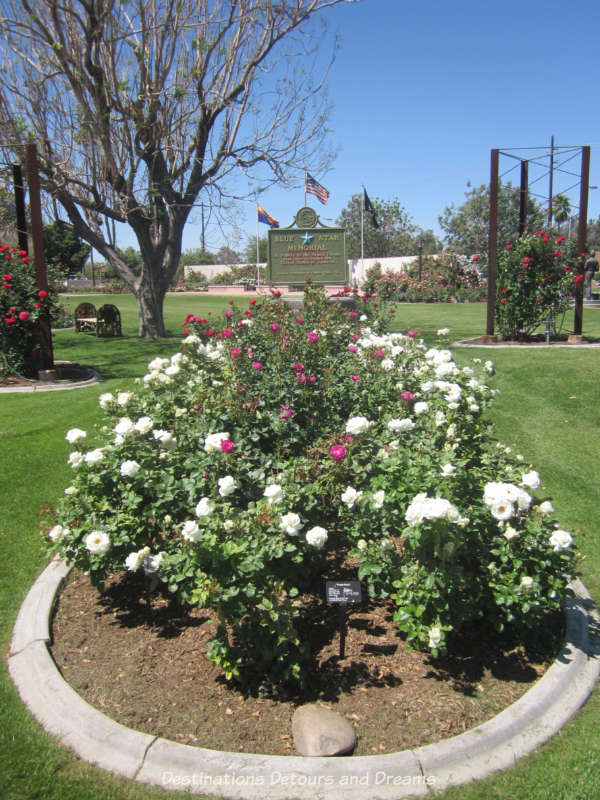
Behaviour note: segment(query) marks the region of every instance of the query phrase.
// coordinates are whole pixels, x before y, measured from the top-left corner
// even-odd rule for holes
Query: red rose
[[[48,292],[44,290],[40,290],[38,293],[38,297],[39,297],[42,299],[46,299],[48,296]]]
[[[25,321],[29,319],[30,315],[27,311],[24,310],[20,312],[18,316],[20,321]]]

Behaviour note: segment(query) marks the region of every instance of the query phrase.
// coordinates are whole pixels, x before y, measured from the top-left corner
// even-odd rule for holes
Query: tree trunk
[[[149,282],[141,282],[136,292],[136,296],[139,304],[139,318],[138,333],[140,337],[154,339],[166,337],[163,314],[163,305],[165,292],[155,286],[149,285]]]

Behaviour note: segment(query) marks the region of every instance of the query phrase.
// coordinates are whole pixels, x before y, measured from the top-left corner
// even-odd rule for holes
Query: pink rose
[[[223,452],[230,453],[234,450],[235,445],[232,441],[228,439],[223,439],[225,440],[222,440],[220,445]]]
[[[253,361],[251,366],[252,366],[253,369],[258,371],[262,369],[262,363],[257,361]]]
[[[414,396],[412,392],[408,391],[403,391],[401,395],[402,399],[406,402],[411,402],[414,398]]]
[[[346,453],[346,448],[342,445],[334,445],[330,447],[330,454],[334,461],[341,461],[344,457]]]

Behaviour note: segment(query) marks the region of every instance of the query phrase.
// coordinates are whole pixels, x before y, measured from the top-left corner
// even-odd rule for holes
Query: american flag
[[[315,195],[322,204],[326,204],[329,197],[329,191],[316,181],[310,174],[306,173],[305,186],[305,192]]]

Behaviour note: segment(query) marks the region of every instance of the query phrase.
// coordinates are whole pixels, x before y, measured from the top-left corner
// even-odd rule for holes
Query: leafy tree
[[[392,256],[415,255],[418,251],[418,240],[422,235],[424,249],[426,243],[428,252],[438,252],[438,243],[432,231],[421,231],[411,220],[408,214],[397,199],[387,201],[379,198],[370,199],[377,219],[378,227],[374,227],[370,213],[362,212],[363,193],[353,196],[338,218],[337,224],[346,229],[346,250],[348,258],[361,258],[361,224],[364,241],[364,257],[380,258]]]
[[[42,186],[65,211],[76,232],[107,260],[136,295],[140,307],[139,335],[149,337],[164,336],[163,300],[179,266],[184,226],[198,200],[218,208],[228,193],[226,182],[240,172],[250,193],[308,168],[320,173],[332,158],[325,146],[328,103],[322,89],[327,72],[316,68],[322,35],[316,36],[311,22],[322,11],[351,0],[163,0],[97,0],[3,0],[0,22],[0,50],[3,72],[0,87],[5,156],[20,162],[27,141],[37,142]],[[144,264],[137,275],[119,253],[110,234],[115,221],[129,225],[136,237]]]
[[[456,251],[469,255],[488,252],[489,218],[489,186],[485,184],[475,188],[469,188],[465,195],[466,201],[457,208],[451,203],[438,218],[440,226],[444,232],[447,246]],[[498,248],[502,248],[518,234],[520,201],[520,189],[508,182],[499,186],[498,195]],[[545,225],[545,212],[535,200],[529,195],[527,217],[529,230],[534,230]]]
[[[587,249],[590,250],[600,251],[600,215],[596,220],[590,219],[587,226]]]
[[[232,265],[230,264],[237,264],[240,260],[238,253],[228,246],[222,246],[219,250],[217,254],[216,263]]]
[[[89,256],[90,246],[77,235],[71,226],[61,221],[57,221],[45,225],[43,229],[45,257],[47,265],[55,267],[63,274],[78,273],[83,271],[85,263]]]
[[[256,263],[257,254],[256,243],[256,236],[254,236],[249,238],[244,254],[245,259],[247,263]],[[268,245],[268,236],[259,236],[258,242],[259,248],[259,262],[263,263],[267,261]]]
[[[192,265],[202,265],[218,263],[214,254],[200,248],[190,249],[183,252],[180,258],[180,267]]]

